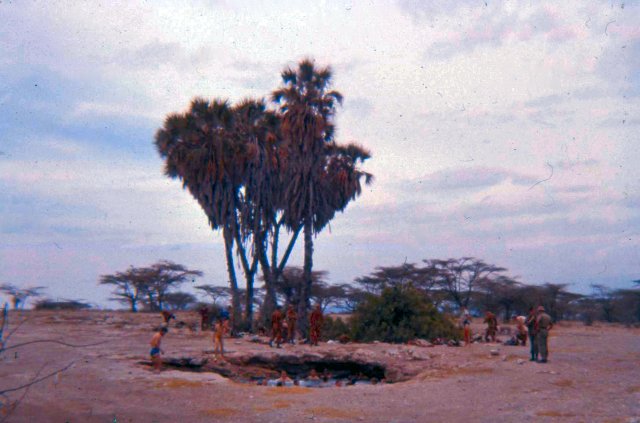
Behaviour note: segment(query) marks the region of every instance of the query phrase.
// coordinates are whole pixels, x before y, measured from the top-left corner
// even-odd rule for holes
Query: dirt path
[[[460,348],[441,346],[430,348],[380,344],[339,346],[323,344],[317,350],[306,346],[287,346],[277,354],[314,353],[344,348],[371,354],[372,359],[406,361],[408,353],[423,357],[410,365],[419,366],[416,377],[403,383],[318,389],[296,387],[286,388],[266,387],[232,382],[214,373],[198,373],[170,370],[155,374],[136,362],[146,359],[151,330],[158,321],[157,315],[97,312],[77,312],[56,316],[50,313],[28,313],[10,316],[13,323],[25,316],[31,317],[10,340],[11,344],[46,338],[85,344],[108,340],[104,345],[76,348],[53,344],[32,344],[3,353],[0,363],[0,390],[27,382],[40,370],[40,376],[74,362],[69,370],[32,387],[8,420],[18,422],[291,422],[314,421],[320,422],[353,421],[382,422],[498,422],[503,421],[640,422],[640,330],[609,326],[586,327],[570,324],[556,326],[550,342],[551,355],[547,365],[528,362],[528,348],[499,346],[500,354],[492,357],[488,352],[497,345],[476,344]],[[163,342],[163,347],[170,356],[200,356],[212,347],[209,334],[194,334],[185,329],[171,330]],[[233,354],[261,351],[269,347],[244,340],[228,340],[227,349]],[[20,398],[19,393],[11,396],[13,400]]]

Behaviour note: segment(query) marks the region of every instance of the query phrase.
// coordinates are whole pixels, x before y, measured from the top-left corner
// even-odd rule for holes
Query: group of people
[[[293,306],[289,305],[284,316],[279,305],[271,316],[271,337],[269,344],[272,348],[275,343],[279,349],[284,340],[283,336],[286,332],[286,343],[295,344],[298,315]],[[224,336],[230,332],[230,314],[228,310],[223,310],[219,317],[213,322],[213,341],[216,360],[220,357],[224,359]],[[176,316],[164,310],[161,314],[164,324],[154,335],[150,342],[151,347],[150,354],[153,367],[158,372],[161,367],[161,354],[165,354],[161,348],[161,341],[168,331],[168,324]],[[317,346],[321,335],[322,325],[324,320],[321,307],[318,303],[309,317],[309,338],[311,346]],[[201,318],[201,330],[208,330],[211,326],[211,319],[208,308],[204,307],[199,310]]]
[[[279,387],[294,386],[299,386],[313,388],[338,387],[364,384],[369,385],[375,385],[379,383],[385,383],[386,379],[382,378],[381,381],[374,377],[370,378],[361,373],[345,378],[334,378],[333,374],[325,368],[320,374],[316,369],[311,369],[307,375],[302,377],[298,376],[290,377],[283,369],[280,373],[280,377],[273,379],[262,379],[258,380],[257,385],[262,386],[275,386]]]
[[[159,371],[162,363],[161,356],[164,352],[161,348],[161,343],[163,338],[168,332],[168,326],[171,320],[175,320],[175,315],[166,311],[162,311],[161,315],[164,323],[153,336],[150,342],[151,347],[150,354],[152,365],[155,371]],[[219,356],[224,358],[224,336],[230,331],[229,327],[229,314],[226,310],[221,313],[219,318],[214,321],[213,328],[213,339],[215,359],[217,360]],[[204,307],[198,311],[201,316],[201,328],[203,331],[210,328],[211,324],[207,308]]]
[[[272,348],[275,342],[277,348],[281,348],[283,341],[294,345],[295,343],[298,315],[293,305],[289,305],[285,314],[283,315],[281,307],[278,306],[271,316],[271,336],[269,344]],[[309,335],[310,345],[317,346],[321,335],[322,324],[324,319],[321,307],[318,303],[311,313],[309,319]],[[286,340],[282,337],[286,331]]]
[[[543,305],[536,308],[531,306],[528,317],[520,316],[516,318],[517,330],[513,345],[526,345],[527,338],[529,339],[531,356],[530,361],[537,361],[543,363],[548,362],[548,340],[549,332],[553,326],[552,319],[545,311]],[[487,325],[484,336],[485,342],[496,342],[496,337],[498,330],[498,322],[497,317],[494,313],[487,311],[483,322]],[[468,310],[463,308],[460,322],[463,329],[463,335],[466,346],[471,344],[471,325],[472,319]]]

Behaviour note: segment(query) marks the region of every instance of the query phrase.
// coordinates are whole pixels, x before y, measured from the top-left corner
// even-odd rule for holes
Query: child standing
[[[161,348],[161,342],[163,337],[168,331],[167,327],[163,327],[156,333],[155,333],[150,342],[151,347],[150,353],[151,359],[154,369],[154,371],[159,372],[162,364],[161,357],[161,353],[165,353]]]

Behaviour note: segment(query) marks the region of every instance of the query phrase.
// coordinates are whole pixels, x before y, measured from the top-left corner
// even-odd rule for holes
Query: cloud
[[[487,2],[475,2],[475,7],[461,12],[460,8],[454,9],[453,14],[472,15],[474,19],[467,20],[468,25],[445,31],[441,40],[430,45],[424,57],[431,59],[446,59],[456,55],[468,53],[482,47],[498,47],[508,42],[527,42],[538,36],[543,36],[550,42],[566,42],[578,36],[580,28],[576,26],[561,25],[559,19],[554,12],[543,7],[534,8],[530,7],[516,8],[512,7],[506,2],[492,2],[490,7]]]
[[[536,182],[534,178],[529,176],[499,168],[470,167],[470,168],[449,169],[433,173],[408,183],[407,187],[409,191],[421,190],[452,191],[465,190],[476,191],[497,185],[509,179],[516,185],[530,185]]]

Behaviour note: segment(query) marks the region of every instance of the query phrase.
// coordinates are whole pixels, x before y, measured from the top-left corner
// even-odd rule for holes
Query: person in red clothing
[[[463,307],[460,319],[460,324],[463,329],[464,340],[466,346],[471,344],[471,327],[470,329],[471,321],[471,316],[467,308]]]
[[[204,306],[199,309],[199,313],[201,317],[201,330],[204,331],[208,329],[209,329],[210,323],[209,311],[208,307]]]
[[[176,319],[175,315],[167,311],[161,311],[161,315],[166,326],[168,326],[170,320],[173,319],[175,320]]]
[[[293,306],[294,305],[289,305],[286,314],[287,327],[288,331],[287,336],[287,342],[291,344],[295,344],[295,332],[297,320],[297,314]]]
[[[496,336],[498,328],[498,324],[496,315],[489,311],[487,311],[485,317],[484,321],[487,325],[485,336],[485,341],[488,342],[491,340],[491,342],[496,342]]]
[[[272,336],[269,342],[270,347],[274,347],[273,346],[274,339],[276,342],[277,348],[281,348],[282,338],[282,332],[283,316],[279,305],[273,313],[271,318],[272,332]]]
[[[314,310],[310,316],[310,337],[311,345],[317,346],[319,339],[321,335],[321,330],[323,322],[323,315],[322,310],[320,304],[317,304]]]

